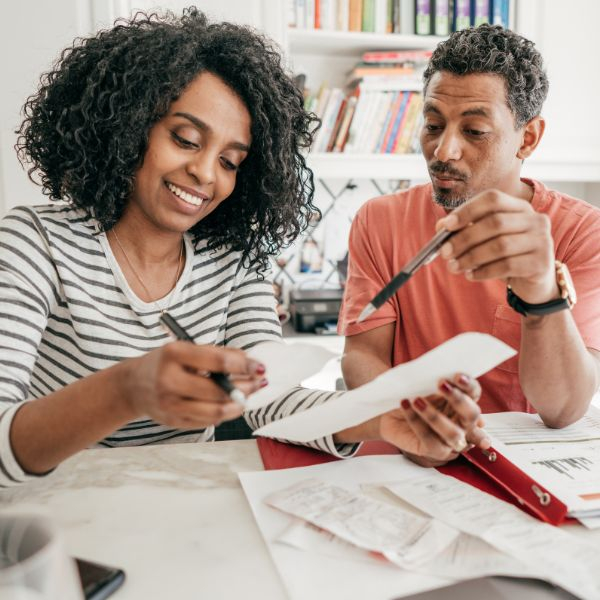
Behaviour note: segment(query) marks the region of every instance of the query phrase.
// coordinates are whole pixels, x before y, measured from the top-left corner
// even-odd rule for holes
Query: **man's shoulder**
[[[369,200],[364,204],[358,212],[361,218],[370,221],[383,221],[388,222],[392,220],[395,222],[405,214],[409,213],[414,216],[416,207],[423,208],[427,202],[431,200],[431,184],[418,185],[389,194],[376,197]]]
[[[592,222],[600,223],[600,208],[597,207],[583,200],[554,189],[547,188],[538,182],[533,182],[537,189],[539,185],[540,201],[540,210],[547,212],[552,220],[565,220],[580,224],[582,219],[588,219]]]

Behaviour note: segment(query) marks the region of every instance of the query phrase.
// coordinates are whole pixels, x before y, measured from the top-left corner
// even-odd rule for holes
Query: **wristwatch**
[[[543,303],[537,304],[531,304],[524,301],[513,292],[510,285],[507,286],[507,302],[513,309],[522,315],[546,315],[566,309],[571,309],[575,304],[577,300],[575,288],[567,267],[564,263],[556,260],[555,264],[557,284],[560,290],[560,297],[556,299]]]

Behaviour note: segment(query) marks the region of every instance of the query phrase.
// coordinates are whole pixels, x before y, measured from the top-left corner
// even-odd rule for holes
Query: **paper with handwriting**
[[[255,435],[278,438],[298,442],[307,442],[361,423],[398,407],[401,399],[436,394],[438,382],[444,378],[449,378],[458,373],[464,373],[473,377],[479,376],[516,354],[515,350],[492,336],[480,333],[471,332],[458,335],[418,358],[390,369],[372,381],[325,403],[268,424],[255,431]]]

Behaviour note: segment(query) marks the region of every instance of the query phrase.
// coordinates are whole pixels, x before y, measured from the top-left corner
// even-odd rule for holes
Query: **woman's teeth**
[[[177,196],[186,202],[191,204],[195,206],[201,206],[204,200],[203,198],[193,195],[185,191],[170,183],[167,184],[168,189]]]

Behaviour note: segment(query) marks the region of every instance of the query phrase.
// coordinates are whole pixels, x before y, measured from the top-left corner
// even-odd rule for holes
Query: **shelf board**
[[[354,32],[319,30],[312,30],[289,28],[287,32],[289,50],[293,53],[304,54],[349,54],[354,55],[371,50],[432,49],[444,38],[436,36],[408,35],[400,34],[381,34],[361,32]]]
[[[308,164],[318,178],[327,179],[393,179],[430,180],[424,158],[419,154],[403,155],[367,154],[319,153],[308,154]],[[560,181],[571,182],[600,182],[600,159],[559,159],[533,158],[525,162],[522,175],[543,181],[556,182]]]

